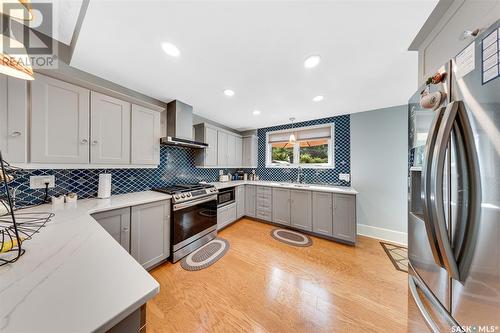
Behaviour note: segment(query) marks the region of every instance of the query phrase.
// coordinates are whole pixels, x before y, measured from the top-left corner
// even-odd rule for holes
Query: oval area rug
[[[298,232],[286,229],[278,228],[271,231],[271,236],[275,239],[289,245],[303,247],[307,247],[312,245],[312,239],[308,236]]]
[[[229,243],[227,240],[220,238],[216,238],[194,251],[182,259],[180,264],[183,269],[190,271],[195,271],[200,270],[206,268],[210,266],[222,258],[229,249]]]

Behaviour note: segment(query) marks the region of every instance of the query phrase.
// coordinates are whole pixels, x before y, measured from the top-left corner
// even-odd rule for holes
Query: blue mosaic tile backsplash
[[[171,185],[177,183],[189,183],[203,181],[213,182],[218,180],[219,168],[196,168],[193,150],[170,146],[161,146],[160,165],[153,169],[75,169],[53,170],[21,170],[17,173],[16,178],[10,185],[16,199],[16,206],[20,207],[40,203],[44,198],[44,189],[29,190],[29,177],[39,175],[55,175],[56,181],[56,187],[50,190],[49,195],[56,195],[74,192],[78,194],[79,198],[87,198],[96,196],[98,185],[98,174],[103,173],[112,173],[112,194],[120,194],[146,190],[156,187]],[[345,186],[350,186],[349,182],[339,181],[338,173],[350,173],[350,115],[346,115],[298,123],[294,127],[331,123],[335,123],[335,169],[304,169],[305,181],[313,183],[327,183]],[[255,172],[264,180],[289,181],[296,176],[296,169],[265,168],[265,142],[266,132],[290,128],[290,124],[258,129],[258,167]],[[226,172],[234,173],[237,169],[225,169]],[[250,168],[244,171],[250,173]]]
[[[342,186],[350,186],[350,182],[347,182],[339,180],[339,173],[345,173],[350,174],[350,115],[343,115],[341,116],[325,118],[297,123],[293,124],[294,128],[324,124],[334,123],[335,127],[335,154],[334,158],[335,164],[335,169],[303,169],[304,175],[304,181],[308,183],[324,183]],[[271,127],[258,129],[257,133],[258,137],[258,167],[256,171],[262,180],[279,181],[288,181],[297,179],[297,169],[283,168],[265,168],[266,155],[266,133],[269,131],[283,130],[292,128],[291,124],[287,124]]]

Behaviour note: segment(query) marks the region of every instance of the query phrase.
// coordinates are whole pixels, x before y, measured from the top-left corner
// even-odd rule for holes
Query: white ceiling
[[[177,99],[192,105],[196,114],[239,130],[269,126],[288,122],[288,118],[295,117],[299,121],[404,104],[417,87],[417,54],[406,50],[408,46],[438,1],[184,1],[100,1],[92,0],[87,11],[71,65],[163,101]],[[162,51],[161,44],[164,40],[175,44],[181,52],[180,58],[172,58]],[[310,54],[319,54],[322,58],[320,65],[312,69],[304,69],[303,60]],[[229,99],[222,92],[230,87],[236,94]],[[324,95],[325,99],[318,103],[311,102],[315,95]],[[256,108],[262,112],[260,116],[251,115]]]

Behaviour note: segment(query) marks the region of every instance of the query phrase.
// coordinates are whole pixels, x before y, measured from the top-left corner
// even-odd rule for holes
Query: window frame
[[[266,149],[265,153],[266,163],[266,168],[295,168],[300,167],[304,169],[335,169],[335,123],[328,123],[330,124],[325,124],[306,126],[266,132]],[[273,134],[292,132],[298,132],[304,130],[309,130],[323,127],[330,127],[331,135],[330,139],[328,139],[328,163],[319,163],[315,164],[311,163],[300,163],[300,145],[298,140],[294,143],[293,150],[293,157],[294,163],[285,164],[273,163],[271,162],[272,158],[272,145],[269,141],[269,136]]]

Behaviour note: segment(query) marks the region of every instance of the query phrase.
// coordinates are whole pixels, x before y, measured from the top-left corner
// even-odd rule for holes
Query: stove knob
[[[185,194],[181,194],[181,198],[185,198]]]
[[[186,195],[187,197],[191,197],[192,196],[191,193],[187,193]]]
[[[179,195],[175,195],[174,197],[175,199],[179,199],[180,198]]]

